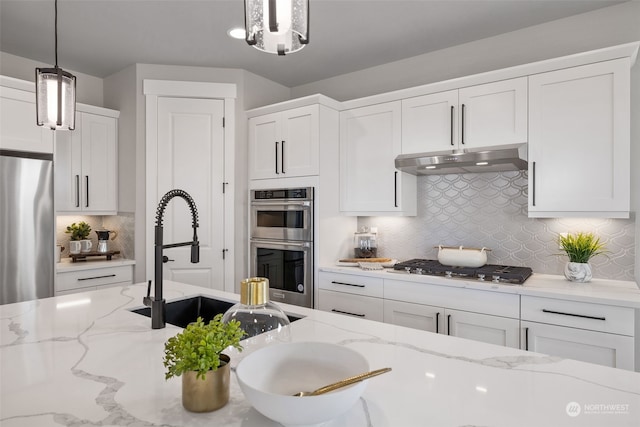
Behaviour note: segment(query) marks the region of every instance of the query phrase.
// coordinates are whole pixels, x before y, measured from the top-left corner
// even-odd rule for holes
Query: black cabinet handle
[[[285,149],[285,142],[283,139],[281,147],[281,170],[282,174],[285,174],[284,163],[285,165],[285,153],[284,155]]]
[[[395,171],[394,174],[394,205],[396,208],[398,207],[397,194],[398,173],[398,171]]]
[[[337,313],[342,314],[359,317],[365,317],[365,314],[359,314],[343,311],[335,309],[333,309],[330,311]]]
[[[451,335],[450,332],[450,321],[451,315],[449,315],[451,314],[447,315],[447,335]]]
[[[80,190],[79,185],[80,176],[79,175],[75,175],[76,187],[76,207],[80,207],[80,196],[79,194]]]
[[[116,277],[116,274],[112,274],[108,275],[99,276],[83,278],[78,278],[77,281],[81,281],[90,280],[99,279],[103,278]]]
[[[461,107],[461,143],[464,144],[465,144],[465,104],[462,104]]]
[[[606,319],[607,318],[603,317],[584,315],[571,313],[561,312],[544,309],[542,309],[542,312],[546,313],[562,315],[574,317],[584,318],[589,319],[600,320],[605,321]]]
[[[532,206],[535,206],[536,204],[535,198],[536,194],[536,163],[534,160],[532,163]]]
[[[525,328],[525,350],[529,351],[529,328]]]
[[[365,288],[365,285],[352,284],[348,283],[333,281],[330,283],[334,284],[350,286],[354,287]]]
[[[278,169],[278,150],[279,142],[277,141],[275,141],[275,173],[278,174],[279,174]]]
[[[454,146],[454,106],[451,106],[450,128],[450,142],[451,146]]]
[[[439,333],[439,317],[440,313],[438,311],[436,314],[436,333]]]
[[[85,188],[86,194],[86,207],[89,207],[89,176],[87,175],[85,176],[86,184],[86,190]]]

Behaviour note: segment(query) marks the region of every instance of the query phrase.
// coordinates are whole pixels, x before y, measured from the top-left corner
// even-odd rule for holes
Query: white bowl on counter
[[[457,247],[445,247],[440,245],[438,248],[438,260],[442,265],[460,267],[471,267],[475,268],[484,266],[487,262],[487,251],[490,249],[484,248],[469,248],[461,246]]]
[[[349,410],[358,401],[366,386],[366,380],[328,393],[316,396],[295,397],[294,394],[300,391],[312,391],[326,385],[370,370],[369,364],[366,358],[358,352],[346,347],[334,344],[318,342],[298,342],[271,345],[258,350],[245,357],[237,366],[236,373],[240,387],[247,399],[256,410],[269,418],[286,426],[305,426],[319,424],[335,418]]]

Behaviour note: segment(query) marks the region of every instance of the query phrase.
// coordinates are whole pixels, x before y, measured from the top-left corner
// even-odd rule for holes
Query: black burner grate
[[[455,267],[442,265],[436,260],[412,259],[394,265],[394,270],[407,271],[413,274],[417,274],[464,278],[474,278],[481,280],[507,283],[522,284],[532,275],[532,269],[528,267],[493,265],[488,264],[481,267]]]

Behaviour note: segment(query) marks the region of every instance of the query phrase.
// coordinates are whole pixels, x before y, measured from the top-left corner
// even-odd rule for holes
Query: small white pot
[[[585,263],[567,262],[566,266],[565,264],[564,274],[567,280],[574,282],[578,282],[582,283],[591,281],[592,277],[592,272],[591,267],[589,263]]]
[[[438,260],[442,265],[460,267],[472,267],[477,268],[485,265],[487,261],[487,248],[466,248],[462,246],[456,247],[445,247],[441,245],[438,248]]]

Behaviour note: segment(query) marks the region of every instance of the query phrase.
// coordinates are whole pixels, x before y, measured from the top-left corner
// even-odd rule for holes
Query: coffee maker
[[[110,240],[110,234],[112,234],[111,240],[116,239],[114,238],[118,236],[116,231],[102,230],[96,230],[97,236],[98,234],[98,239],[97,252],[101,253],[105,253],[109,252],[108,244],[108,240]]]

